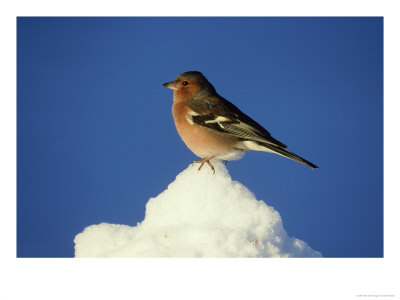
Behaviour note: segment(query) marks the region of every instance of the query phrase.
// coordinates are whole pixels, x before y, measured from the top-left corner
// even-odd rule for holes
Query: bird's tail
[[[319,167],[312,163],[293,153],[281,147],[271,144],[264,143],[260,142],[258,142],[258,144],[268,149],[264,150],[268,152],[273,152],[280,155],[303,164],[309,167],[314,169]]]

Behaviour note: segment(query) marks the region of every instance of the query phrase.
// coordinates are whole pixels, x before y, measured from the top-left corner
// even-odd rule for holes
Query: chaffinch
[[[251,150],[275,153],[301,163],[314,169],[318,167],[312,163],[287,150],[286,145],[272,137],[269,132],[227,100],[218,95],[212,84],[199,71],[190,71],[178,75],[174,81],[168,82],[162,85],[173,90],[173,101],[172,112],[177,131],[186,145],[194,153],[202,159],[193,163],[200,163],[199,171],[206,162],[215,173],[214,168],[210,161],[213,158],[227,161],[241,158],[246,151]]]

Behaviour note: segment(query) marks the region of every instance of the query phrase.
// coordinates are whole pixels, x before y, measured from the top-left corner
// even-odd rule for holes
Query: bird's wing
[[[247,140],[256,141],[277,146],[279,147],[286,148],[286,145],[273,138],[269,132],[256,122],[242,112],[234,105],[222,97],[212,96],[190,100],[187,105],[193,112],[190,116],[192,122],[216,131],[225,133],[236,137],[243,140]]]

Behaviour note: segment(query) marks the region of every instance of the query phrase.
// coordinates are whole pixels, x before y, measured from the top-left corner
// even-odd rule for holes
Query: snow
[[[86,227],[83,232],[76,235],[75,240],[75,257],[321,257],[321,253],[312,249],[304,242],[288,235],[283,227],[280,215],[275,209],[264,202],[256,199],[253,193],[240,183],[232,180],[225,166],[219,161],[212,161],[216,171],[214,175],[206,164],[199,173],[197,165],[190,165],[158,196],[149,200],[146,206],[145,220],[135,226],[131,226],[103,223]]]

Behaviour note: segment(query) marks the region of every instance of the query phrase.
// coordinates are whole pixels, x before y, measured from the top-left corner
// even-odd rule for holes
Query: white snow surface
[[[305,242],[293,237],[289,237],[283,227],[280,215],[275,209],[264,202],[256,199],[253,193],[240,183],[232,180],[225,166],[219,161],[212,161],[216,171],[214,175],[206,163],[201,171],[197,171],[198,165],[191,165],[177,176],[167,189],[154,198],[149,199],[146,206],[145,220],[135,226],[121,225],[105,223],[89,226],[75,236],[75,257],[321,257],[321,253],[312,249]]]

